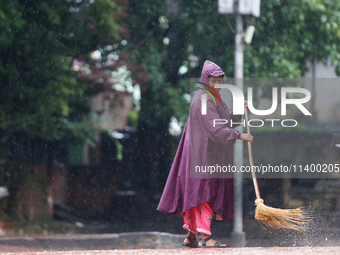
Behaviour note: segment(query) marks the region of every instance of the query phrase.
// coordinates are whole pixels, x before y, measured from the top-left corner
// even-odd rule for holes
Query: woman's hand
[[[246,134],[241,134],[240,139],[244,141],[247,141],[248,143],[248,141],[252,143],[254,138],[252,135],[248,134],[244,133]]]
[[[244,105],[246,108],[249,114],[250,111],[248,107],[248,102],[246,101],[245,100]]]

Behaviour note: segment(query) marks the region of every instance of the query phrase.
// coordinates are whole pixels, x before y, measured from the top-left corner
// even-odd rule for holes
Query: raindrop
[[[112,45],[108,45],[103,48],[107,51],[111,51],[113,48],[113,46]]]
[[[95,51],[91,53],[91,57],[93,60],[97,60],[101,58],[101,52],[98,50]]]
[[[78,227],[84,227],[84,224],[80,222],[75,222],[75,225]]]
[[[168,45],[170,41],[168,37],[165,37],[163,40],[164,45]]]

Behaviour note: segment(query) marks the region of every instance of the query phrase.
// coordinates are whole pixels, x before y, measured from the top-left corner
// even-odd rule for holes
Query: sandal
[[[211,239],[211,236],[205,239],[200,238],[201,244],[203,245],[199,245],[198,248],[227,248],[227,246],[222,246],[222,244],[221,243],[216,241],[217,242],[213,245],[215,246],[207,246],[206,243],[208,241]]]
[[[192,248],[197,248],[198,246],[194,244],[194,242],[196,239],[197,238],[193,238],[189,236],[186,236],[186,240],[187,238],[190,242],[191,243],[186,243],[184,242],[183,241],[182,246],[184,246]]]

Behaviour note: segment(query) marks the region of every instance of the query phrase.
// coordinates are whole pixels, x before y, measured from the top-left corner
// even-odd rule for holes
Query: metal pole
[[[311,107],[312,113],[314,117],[314,120],[316,120],[316,115],[315,104],[315,100],[316,84],[316,63],[315,59],[313,59],[312,64],[312,88],[311,92],[312,96],[311,103]]]
[[[245,247],[246,241],[245,232],[243,232],[243,210],[242,206],[243,194],[243,181],[241,172],[236,172],[234,176],[234,226],[231,238],[232,238],[232,245],[239,247]],[[242,42],[243,34],[243,22],[241,14],[236,14],[236,25],[235,48],[235,71],[234,75],[235,79],[235,84],[243,91],[243,68],[244,59]],[[241,140],[237,140],[234,146],[234,164],[238,170],[243,164],[243,143]],[[241,124],[237,129],[243,134],[243,125]]]

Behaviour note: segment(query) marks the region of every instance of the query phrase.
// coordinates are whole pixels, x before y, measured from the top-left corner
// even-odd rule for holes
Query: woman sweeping
[[[222,248],[227,246],[216,241],[211,238],[211,220],[216,212],[216,221],[227,221],[233,218],[233,178],[190,178],[190,163],[195,162],[195,166],[208,166],[210,162],[218,163],[219,166],[233,166],[233,145],[237,139],[253,142],[253,136],[246,134],[242,134],[237,130],[233,128],[237,125],[230,126],[231,120],[235,122],[241,122],[242,115],[233,115],[228,109],[227,105],[223,102],[216,104],[217,97],[213,92],[219,92],[221,89],[215,88],[215,84],[222,84],[224,73],[220,67],[214,63],[207,60],[204,64],[201,77],[201,89],[196,94],[192,102],[190,107],[188,120],[186,125],[159,204],[157,210],[171,215],[183,217],[184,223],[183,228],[189,232],[182,245],[193,248],[200,247],[207,248],[214,247],[218,247]],[[216,100],[209,96],[206,96],[206,114],[202,115],[201,111],[202,107],[201,95],[209,90]],[[213,119],[221,119],[228,120],[227,124],[221,125],[213,125]],[[199,242],[195,239],[199,232],[201,236]]]

